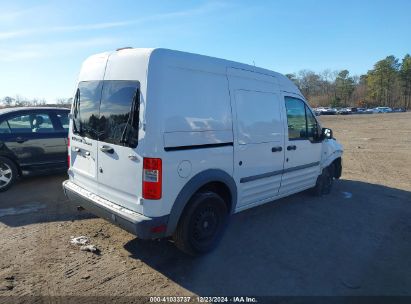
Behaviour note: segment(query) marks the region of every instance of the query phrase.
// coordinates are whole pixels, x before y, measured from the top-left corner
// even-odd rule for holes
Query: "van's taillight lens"
[[[68,163],[68,167],[69,169],[71,165],[70,152],[70,139],[68,136],[67,140],[69,141],[67,141],[68,145],[67,143],[68,147],[68,155],[67,159]]]
[[[162,193],[162,160],[158,158],[144,158],[143,163],[143,198],[147,199],[156,200],[161,199]]]

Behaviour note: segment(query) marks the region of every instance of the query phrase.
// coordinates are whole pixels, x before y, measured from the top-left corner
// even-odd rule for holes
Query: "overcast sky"
[[[82,61],[90,55],[124,46],[143,47],[162,47],[209,55],[256,65],[283,73],[297,72],[303,68],[316,71],[348,69],[354,74],[366,73],[375,62],[391,54],[401,58],[407,53],[411,53],[411,1],[405,0],[367,1],[297,0],[247,1],[101,1],[40,1],[0,1],[0,97],[20,95],[30,98],[46,98],[49,102],[61,97],[71,97],[75,88],[77,75]]]

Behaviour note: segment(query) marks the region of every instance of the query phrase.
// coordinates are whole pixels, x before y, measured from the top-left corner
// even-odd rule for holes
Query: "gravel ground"
[[[178,251],[170,241],[141,241],[124,231],[85,212],[79,213],[68,204],[61,189],[61,182],[67,177],[63,175],[25,178],[8,192],[0,194],[0,295],[109,296],[246,295],[411,295],[411,113],[338,116],[320,117],[323,125],[332,128],[335,136],[345,147],[343,176],[335,185],[331,195],[318,198],[302,193],[240,213],[234,216],[219,248],[211,254],[197,258],[188,257]],[[96,253],[81,251],[79,246],[69,243],[72,236],[85,236],[100,250]]]

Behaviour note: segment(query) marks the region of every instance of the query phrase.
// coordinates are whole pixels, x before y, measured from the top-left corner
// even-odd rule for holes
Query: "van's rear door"
[[[102,86],[109,53],[103,53],[89,57],[83,64],[79,76],[79,81],[77,91],[73,102],[72,111],[73,119],[70,119],[70,127],[69,138],[70,142],[69,153],[71,164],[69,174],[71,181],[93,193],[98,194],[98,178],[97,171],[98,157],[97,153],[99,112]]]
[[[71,121],[71,125],[69,137],[70,141],[69,154],[71,162],[70,171],[70,175],[75,183],[89,191],[96,194],[98,193],[98,184],[97,171],[98,155],[97,151],[98,143],[98,126],[99,108],[101,95],[102,81],[98,80],[95,81],[83,81],[79,83],[73,107],[73,118]]]
[[[142,163],[142,159],[136,152],[138,141],[139,115],[140,89],[138,81],[120,80],[104,80],[100,110],[100,133],[98,145],[98,171],[99,193],[100,196],[126,208],[142,213],[142,207],[139,201],[141,195]]]

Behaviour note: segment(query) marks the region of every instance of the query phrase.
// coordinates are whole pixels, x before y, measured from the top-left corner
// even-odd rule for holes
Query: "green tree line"
[[[299,88],[304,95],[310,102],[312,106],[321,106],[344,107],[350,106],[365,107],[387,106],[392,107],[403,107],[409,109],[411,105],[411,57],[408,53],[401,61],[394,56],[389,56],[384,59],[377,62],[365,75],[357,76],[352,76],[348,70],[335,71],[327,70],[320,73],[316,73],[308,70],[303,70],[295,74],[286,74]]]

